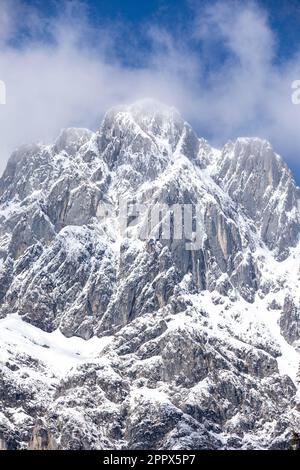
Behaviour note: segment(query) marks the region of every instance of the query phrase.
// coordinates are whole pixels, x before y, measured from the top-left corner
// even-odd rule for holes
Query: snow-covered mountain
[[[289,169],[268,142],[254,138],[240,138],[217,151],[196,134],[174,109],[147,100],[108,111],[98,133],[82,129],[64,129],[53,145],[27,145],[14,152],[0,181],[0,448],[121,449],[173,449],[286,448],[292,432],[300,429],[300,409],[296,378],[300,357],[300,192]],[[157,204],[164,204],[171,224],[170,238],[162,236],[163,216],[148,237],[140,237],[140,230]],[[192,212],[191,234],[180,238],[174,232],[174,206],[197,208],[198,217]],[[120,209],[124,200],[128,203],[130,219],[124,230]],[[198,243],[190,248],[196,234]]]

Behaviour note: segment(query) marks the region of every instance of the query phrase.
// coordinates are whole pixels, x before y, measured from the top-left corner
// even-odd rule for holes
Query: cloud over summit
[[[0,107],[1,146],[0,151],[0,169],[2,170],[11,151],[21,143],[35,141],[52,142],[62,128],[70,126],[97,128],[105,111],[112,105],[131,102],[146,97],[151,97],[175,106],[200,134],[219,145],[239,135],[256,135],[270,140],[278,152],[295,164],[300,150],[299,136],[300,108],[291,103],[291,82],[300,78],[300,50],[283,62],[277,60],[277,36],[270,26],[268,13],[254,2],[216,2],[199,8],[198,2],[192,4],[193,18],[188,25],[175,25],[171,30],[153,22],[132,26],[114,19],[95,25],[89,15],[88,3],[68,2],[53,15],[47,15],[19,0],[0,0],[0,79],[7,83],[7,104]]]

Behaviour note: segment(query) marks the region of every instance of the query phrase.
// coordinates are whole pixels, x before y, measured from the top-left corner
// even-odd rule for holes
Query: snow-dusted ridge
[[[287,448],[291,433],[300,427],[297,375],[300,346],[300,233],[299,191],[287,166],[265,140],[242,137],[218,150],[198,136],[173,108],[147,100],[128,106],[118,107],[108,111],[98,132],[72,128],[63,130],[53,145],[31,145],[20,148],[12,156],[0,181],[0,447],[15,449],[24,448],[94,449],[109,448],[214,449]],[[186,250],[186,240],[138,239],[138,224],[124,235],[119,224],[120,199],[152,206],[157,202],[167,205],[188,204],[201,205],[201,243],[195,251]],[[101,217],[103,204],[109,209],[109,217]]]

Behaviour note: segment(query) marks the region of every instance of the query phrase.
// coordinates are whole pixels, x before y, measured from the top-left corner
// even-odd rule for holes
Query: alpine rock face
[[[109,110],[98,132],[81,129],[64,129],[53,145],[26,145],[14,152],[0,181],[0,449],[272,449],[287,448],[291,433],[300,429],[300,396],[297,392],[297,373],[300,360],[300,192],[289,169],[268,142],[255,138],[240,138],[218,151],[197,135],[175,110],[149,100]],[[146,238],[138,235],[156,204],[163,204],[170,221],[170,237],[162,237],[163,217],[159,217],[153,231]],[[190,232],[176,238],[174,228],[174,207],[190,207],[192,212]],[[125,200],[129,211],[124,230],[121,207]]]

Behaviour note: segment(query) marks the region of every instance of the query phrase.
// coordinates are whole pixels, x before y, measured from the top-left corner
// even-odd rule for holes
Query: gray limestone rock
[[[299,306],[299,234],[300,230],[299,191],[288,168],[267,142],[259,139],[243,138],[227,144],[218,152],[195,133],[175,109],[147,100],[128,106],[121,106],[108,111],[97,133],[82,129],[65,129],[52,146],[34,145],[24,146],[14,152],[0,181],[0,334],[1,338],[0,389],[0,448],[11,449],[208,449],[286,449],[290,429],[296,429],[300,421],[294,377],[287,375],[285,351],[287,347],[296,347],[300,339]],[[191,220],[183,219],[181,237],[176,234],[177,205],[190,205]],[[164,209],[146,237],[142,235],[157,204],[162,204]],[[130,201],[131,213],[124,228],[120,210],[124,200]],[[62,363],[52,364],[50,355],[62,357]],[[169,238],[162,230],[169,219]],[[279,324],[281,336],[276,336]]]

